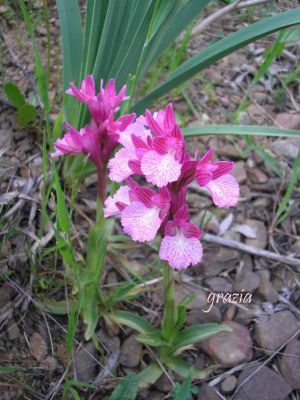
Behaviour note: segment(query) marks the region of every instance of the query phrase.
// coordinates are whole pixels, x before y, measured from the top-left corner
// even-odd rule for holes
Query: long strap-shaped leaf
[[[189,137],[207,135],[243,135],[266,136],[293,136],[300,137],[300,131],[296,130],[280,129],[275,127],[263,126],[236,125],[235,125],[209,125],[205,126],[201,126],[193,128],[183,128],[184,136]]]
[[[154,1],[148,1],[148,3],[143,0],[136,1],[136,7],[131,19],[128,23],[128,28],[125,33],[123,42],[111,70],[111,74],[121,83],[126,81],[129,73],[136,74],[137,67],[139,63],[145,42],[151,20],[154,5]]]
[[[60,23],[62,39],[63,49],[64,75],[63,82],[64,80],[64,89],[67,89],[71,81],[78,83],[82,57],[82,44],[83,42],[80,12],[77,0],[56,0]]]
[[[97,54],[93,71],[94,77],[97,79],[102,78],[105,80],[110,77],[110,71],[113,64],[118,53],[126,31],[128,27],[128,23],[132,16],[136,5],[134,0],[118,1],[120,0],[110,0],[109,2],[105,20],[101,38]]]
[[[153,27],[154,33],[146,48],[141,74],[143,76],[156,59],[173,43],[176,38],[187,26],[204,8],[211,0],[189,0],[184,3],[180,0],[171,0],[172,7],[167,7],[163,8],[163,2],[158,11],[158,17],[155,26]]]
[[[231,34],[209,46],[204,50],[187,61],[180,66],[171,74],[169,78],[156,88],[147,96],[137,103],[133,108],[135,112],[143,112],[144,109],[149,106],[158,98],[185,81],[200,71],[231,53],[248,44],[279,30],[293,26],[300,23],[300,7],[296,8],[262,20]]]
[[[88,0],[87,5],[85,22],[84,33],[84,43],[81,76],[81,80],[88,74],[92,73],[98,48],[100,41],[104,25],[107,10],[109,2],[109,0]]]

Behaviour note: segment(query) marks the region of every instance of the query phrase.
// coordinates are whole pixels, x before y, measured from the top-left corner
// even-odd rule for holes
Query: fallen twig
[[[243,1],[239,0],[236,0],[235,2],[224,7],[216,11],[215,13],[211,14],[197,25],[195,27],[192,31],[191,36],[198,34],[203,31],[212,23],[221,18],[235,9],[241,9],[256,5],[257,5],[273,1],[274,0],[247,0]]]
[[[251,254],[262,257],[277,261],[293,266],[300,267],[300,259],[296,259],[291,257],[282,255],[265,250],[261,249],[238,242],[233,240],[227,239],[214,235],[206,233],[203,237],[203,240],[210,243],[218,244],[223,246],[228,247]]]

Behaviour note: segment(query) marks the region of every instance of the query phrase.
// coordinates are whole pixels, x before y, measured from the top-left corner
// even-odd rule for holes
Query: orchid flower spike
[[[237,204],[239,197],[239,186],[235,178],[230,174],[233,168],[233,163],[229,161],[211,162],[213,152],[212,148],[198,162],[197,155],[193,158],[185,149],[184,137],[176,121],[172,104],[168,104],[166,108],[152,114],[148,109],[144,116],[138,117],[134,123],[130,124],[120,133],[118,141],[122,146],[108,163],[110,179],[117,182],[128,181],[113,196],[109,196],[105,202],[104,214],[106,217],[120,215],[123,229],[133,240],[141,242],[153,240],[158,233],[162,237],[159,255],[162,260],[166,260],[173,269],[184,269],[201,261],[202,257],[202,247],[200,240],[202,232],[197,226],[190,222],[188,206],[186,199],[188,185],[194,180],[202,187],[207,188],[216,206],[227,208]],[[154,188],[139,185],[131,178],[135,175],[144,178],[145,182],[154,186]]]

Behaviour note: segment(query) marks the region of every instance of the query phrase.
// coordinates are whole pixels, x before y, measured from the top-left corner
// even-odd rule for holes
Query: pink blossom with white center
[[[117,182],[121,182],[131,176],[133,172],[129,165],[130,161],[136,159],[136,155],[134,147],[128,147],[126,148],[122,148],[116,152],[115,156],[108,162],[109,174],[109,178],[113,181]]]
[[[87,104],[88,102],[96,96],[95,89],[95,85],[94,80],[92,75],[89,75],[82,81],[81,86],[79,90],[74,83],[70,83],[70,87],[66,92],[66,93],[75,97],[80,101]]]
[[[154,239],[168,210],[170,199],[167,192],[164,190],[158,194],[150,189],[136,185],[128,194],[132,202],[121,211],[121,223],[125,233],[129,235],[133,240],[141,242],[150,241]]]
[[[185,204],[175,214],[173,219],[166,224],[164,232],[164,236],[162,240],[159,255],[162,260],[166,260],[173,269],[185,269],[191,265],[196,265],[201,261],[203,253],[202,246],[199,240],[202,233],[200,229],[189,221],[189,213],[187,204]]]
[[[109,163],[110,175],[110,179],[120,182],[133,174],[137,174],[144,175],[147,181],[155,185],[160,188],[165,186],[169,183],[176,181],[180,177],[182,164],[181,161],[184,145],[183,136],[175,120],[174,112],[170,103],[166,109],[152,115],[148,110],[145,117],[139,117],[136,122],[130,125],[121,133],[118,141],[124,146]]]
[[[116,193],[112,196],[107,197],[107,198],[104,203],[104,217],[116,216],[116,215],[120,214],[120,208],[118,208],[117,203],[121,203],[124,205],[129,205],[130,203],[129,193],[130,191],[130,187],[126,185],[124,185],[119,188]]]
[[[109,162],[110,179],[120,182],[133,175],[138,175],[159,189],[158,194],[146,187],[141,187],[130,178],[129,204],[116,201],[112,212],[116,214],[118,208],[121,213],[121,223],[126,234],[130,235],[133,240],[141,242],[153,240],[159,232],[162,237],[161,245],[159,254],[161,259],[167,261],[172,268],[183,269],[201,262],[203,249],[199,239],[202,233],[200,229],[189,221],[189,214],[186,199],[188,186],[194,179],[211,193],[214,203],[220,207],[230,207],[238,202],[239,194],[239,185],[231,174],[233,163],[229,161],[211,162],[212,150],[208,151],[200,161],[197,160],[198,153],[193,157],[185,150],[184,137],[176,122],[171,103],[164,109],[152,114],[147,110],[144,118],[140,117],[120,134],[118,140],[123,146]]]
[[[199,185],[207,188],[212,197],[214,204],[222,208],[227,208],[236,205],[239,199],[239,185],[237,181],[230,173],[233,168],[233,163],[229,161],[210,162],[213,152],[211,148],[198,163],[196,169],[196,179]]]
[[[163,187],[172,182],[176,181],[180,177],[182,165],[180,161],[182,142],[175,138],[171,138],[155,137],[151,144],[152,149],[149,151],[145,151],[140,161],[141,163],[141,170],[147,181],[159,187]]]

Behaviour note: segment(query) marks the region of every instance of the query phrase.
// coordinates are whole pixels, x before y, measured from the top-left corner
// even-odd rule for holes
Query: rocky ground
[[[241,185],[241,201],[235,209],[215,212],[210,199],[192,186],[189,196],[194,221],[212,235],[204,239],[204,258],[201,264],[178,277],[176,296],[178,300],[188,293],[195,292],[196,298],[188,307],[187,324],[206,322],[223,322],[232,328],[232,332],[223,332],[199,344],[186,353],[186,358],[197,366],[211,371],[204,380],[193,382],[199,391],[193,398],[200,400],[232,399],[237,400],[295,400],[300,398],[300,274],[300,227],[299,186],[295,187],[287,205],[290,211],[284,220],[278,225],[277,210],[287,190],[300,143],[300,139],[276,139],[255,137],[255,144],[243,137],[207,137],[189,140],[189,148],[202,152],[214,146],[218,158],[235,160],[234,174]],[[98,325],[97,336],[101,345],[98,349],[93,343],[83,340],[83,327],[79,325],[72,355],[68,354],[65,339],[68,320],[64,313],[43,308],[40,303],[62,300],[71,296],[71,288],[65,283],[63,265],[57,263],[52,250],[55,242],[53,228],[46,226],[42,238],[40,234],[41,219],[42,145],[42,124],[23,130],[16,121],[15,111],[2,101],[0,115],[0,233],[1,237],[0,282],[0,399],[48,399],[61,398],[64,382],[72,378],[86,382],[97,382],[97,392],[81,392],[83,399],[103,399],[119,381],[106,372],[105,366],[113,369],[118,377],[143,370],[153,356],[151,351],[136,341],[134,332],[130,329],[110,331],[103,322]],[[217,123],[230,123],[268,125],[290,129],[300,129],[299,75],[292,76],[299,63],[299,43],[293,43],[273,62],[266,77],[253,84],[253,80],[263,60],[263,51],[274,41],[273,36],[249,46],[198,75],[182,90],[172,94],[176,112],[184,125],[195,126]],[[4,22],[2,34],[2,82],[14,81],[29,98],[35,95],[34,69],[31,45],[16,6],[5,3],[0,9]],[[162,313],[162,296],[155,261],[157,254],[150,248],[133,246],[119,258],[108,257],[102,285],[114,286],[129,276],[122,263],[128,262],[136,274],[157,280],[150,290],[137,299],[123,305],[159,324]],[[79,254],[84,252],[88,223],[95,215],[96,180],[92,175],[80,187],[73,222],[74,240]],[[55,7],[51,2],[50,24],[52,40],[50,94],[53,118],[59,113],[61,101],[60,77],[61,69],[58,22]],[[223,32],[217,22],[202,33],[191,37],[187,52],[192,55],[212,40],[247,23],[248,18],[257,18],[241,10],[234,18],[226,17],[222,20]],[[155,400],[169,398],[173,380],[179,377],[164,375],[152,386],[140,392],[137,398]],[[217,302],[206,314],[208,296],[212,292],[234,293],[242,290],[253,295],[251,303],[232,304]],[[37,17],[36,33],[41,51],[46,61],[46,31],[43,24],[41,3],[36,0],[32,11]],[[291,2],[279,2],[282,9],[298,5]],[[48,211],[53,210],[50,197]],[[239,244],[246,245],[241,252]],[[222,241],[216,244],[216,236]]]

